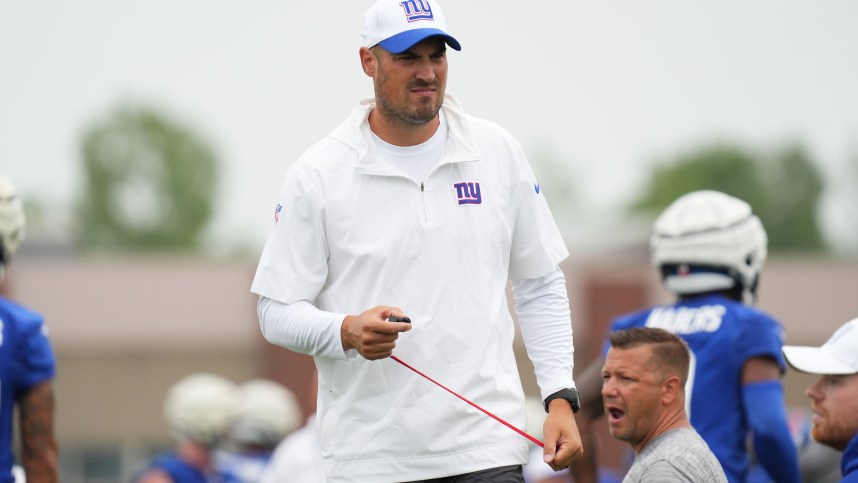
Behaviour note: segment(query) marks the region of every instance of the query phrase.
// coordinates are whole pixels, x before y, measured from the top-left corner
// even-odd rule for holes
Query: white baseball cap
[[[379,0],[364,13],[364,24],[361,34],[366,48],[379,45],[389,52],[396,54],[403,52],[424,39],[433,36],[441,36],[450,47],[456,50],[461,50],[461,46],[458,41],[446,32],[447,28],[445,18],[440,5],[434,0]]]
[[[832,375],[841,374],[858,374],[858,317],[846,323],[837,330],[825,344],[820,347],[794,346],[783,346],[783,353],[790,365],[801,372]]]

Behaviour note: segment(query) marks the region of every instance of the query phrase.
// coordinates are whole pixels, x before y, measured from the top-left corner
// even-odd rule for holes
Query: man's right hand
[[[341,339],[344,350],[355,349],[365,358],[369,360],[375,360],[390,357],[396,344],[399,333],[411,330],[411,323],[393,322],[385,320],[391,316],[405,317],[405,315],[399,307],[379,306],[368,310],[357,316],[347,315],[343,320],[341,327]]]

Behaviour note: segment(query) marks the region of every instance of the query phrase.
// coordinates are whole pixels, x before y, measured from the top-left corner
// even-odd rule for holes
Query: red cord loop
[[[392,355],[391,358],[397,362],[428,380],[479,410],[504,425],[533,442],[543,448],[544,444],[539,440],[495,415],[441,384],[425,374],[406,363],[397,357]]]

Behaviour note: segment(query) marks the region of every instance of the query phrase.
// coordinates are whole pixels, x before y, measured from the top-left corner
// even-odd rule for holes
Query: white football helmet
[[[17,250],[24,237],[25,217],[22,202],[13,183],[7,177],[0,175],[0,280],[2,280],[3,273],[5,266]]]
[[[288,434],[300,426],[303,416],[300,406],[293,392],[277,382],[265,379],[254,379],[239,385],[236,402],[232,409],[229,436],[232,442],[242,445],[259,446],[272,449]]]
[[[754,302],[759,276],[767,256],[767,235],[759,218],[753,214],[749,204],[739,199],[717,191],[703,190],[689,193],[680,197],[667,207],[654,223],[654,232],[650,241],[652,262],[660,271],[666,287],[673,292],[682,295],[740,288],[746,304]]]
[[[173,434],[180,440],[194,441],[208,447],[214,447],[223,436],[230,422],[230,412],[235,403],[237,393],[236,384],[221,376],[208,373],[196,373],[183,378],[168,389],[164,407],[165,416]]]

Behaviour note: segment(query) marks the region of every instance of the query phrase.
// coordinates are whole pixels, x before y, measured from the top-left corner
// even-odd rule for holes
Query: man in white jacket
[[[572,376],[572,329],[564,276],[557,265],[569,255],[521,147],[506,131],[494,124],[466,115],[452,96],[445,96],[447,69],[446,46],[460,51],[460,43],[448,33],[443,13],[435,0],[380,0],[365,13],[360,62],[365,73],[374,80],[375,98],[362,101],[344,123],[308,150],[289,169],[251,290],[260,296],[258,310],[263,333],[270,342],[314,357],[319,373],[318,432],[328,482],[476,481],[521,482],[521,465],[528,461],[528,441],[388,357],[394,354],[513,425],[525,428],[524,396],[513,352],[514,328],[504,289],[511,278],[519,323],[548,414],[544,428],[544,461],[558,471],[583,454],[573,414],[579,404]],[[407,316],[411,324],[387,320]]]

